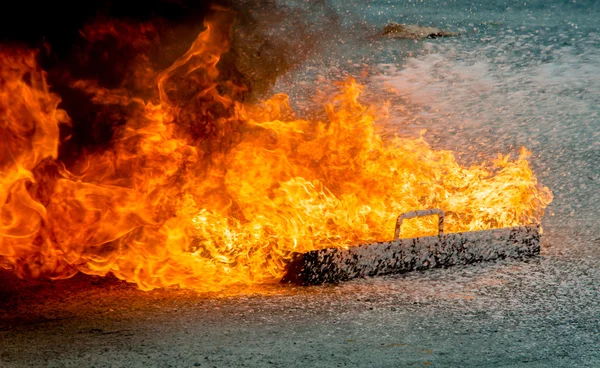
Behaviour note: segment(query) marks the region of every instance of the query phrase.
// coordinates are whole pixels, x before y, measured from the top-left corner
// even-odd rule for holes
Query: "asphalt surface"
[[[0,275],[0,367],[346,367],[393,367],[416,366],[457,367],[600,367],[600,281],[598,224],[577,222],[579,233],[567,235],[567,228],[557,225],[545,229],[543,255],[528,262],[507,261],[408,274],[401,276],[359,280],[333,286],[307,287],[274,286],[235,295],[200,295],[190,291],[173,289],[144,292],[116,279],[82,276],[60,281],[20,281],[7,272]]]

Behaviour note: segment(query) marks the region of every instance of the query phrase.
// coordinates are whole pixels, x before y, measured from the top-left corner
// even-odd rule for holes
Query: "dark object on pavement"
[[[396,23],[391,23],[384,28],[381,35],[387,36],[393,38],[418,40],[423,39],[429,39],[443,37],[449,37],[458,36],[458,33],[446,31],[435,27],[427,27],[415,25],[400,24]]]

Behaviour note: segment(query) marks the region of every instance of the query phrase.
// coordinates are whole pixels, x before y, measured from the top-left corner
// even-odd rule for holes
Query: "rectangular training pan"
[[[531,225],[479,231],[443,234],[444,212],[438,209],[432,209],[404,213],[397,218],[394,241],[361,245],[347,249],[339,249],[335,248],[311,251],[306,253],[296,253],[291,261],[286,267],[286,273],[281,282],[302,285],[314,285],[339,282],[361,277],[397,274],[414,271],[502,259],[523,259],[540,254],[540,225]],[[439,234],[434,236],[400,239],[400,229],[404,219],[437,214],[439,218]]]

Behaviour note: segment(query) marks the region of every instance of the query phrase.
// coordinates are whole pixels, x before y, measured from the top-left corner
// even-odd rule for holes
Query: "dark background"
[[[38,47],[45,42],[49,43],[57,54],[64,54],[78,38],[78,32],[84,24],[100,15],[112,18],[128,18],[142,21],[151,19],[158,16],[174,23],[183,23],[201,20],[209,10],[212,2],[199,0],[195,1],[183,0],[130,0],[124,1],[91,0],[82,2],[62,1],[33,2],[25,1],[14,1],[0,13],[0,42],[7,43],[24,43],[32,47]],[[219,4],[227,6],[227,1],[220,0]]]

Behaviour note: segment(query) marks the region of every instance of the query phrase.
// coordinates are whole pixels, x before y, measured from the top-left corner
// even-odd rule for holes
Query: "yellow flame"
[[[65,111],[58,108],[60,97],[47,88],[44,72],[35,63],[35,53],[11,50],[0,54],[0,139],[0,264],[22,276],[68,277],[79,271],[96,275],[111,273],[146,290],[174,285],[201,291],[219,291],[234,286],[277,282],[293,252],[301,252],[328,247],[346,247],[362,242],[389,240],[392,236],[395,218],[402,212],[438,207],[447,212],[446,232],[455,232],[498,228],[539,222],[553,197],[549,189],[539,185],[528,164],[525,148],[515,160],[500,155],[495,161],[466,168],[458,164],[452,152],[432,150],[422,137],[385,139],[379,134],[377,110],[358,102],[363,87],[351,79],[339,85],[339,93],[324,100],[322,120],[304,120],[295,118],[286,95],[280,94],[254,105],[237,102],[231,96],[237,87],[221,79],[217,64],[228,47],[228,33],[216,24],[208,24],[187,53],[155,77],[154,94],[150,99],[123,89],[105,90],[93,81],[74,81],[73,87],[91,95],[95,104],[127,106],[127,122],[115,131],[110,147],[100,153],[89,154],[67,168],[58,158],[59,125],[70,121]],[[402,231],[405,236],[429,235],[435,230],[434,219],[422,218],[408,221]]]

